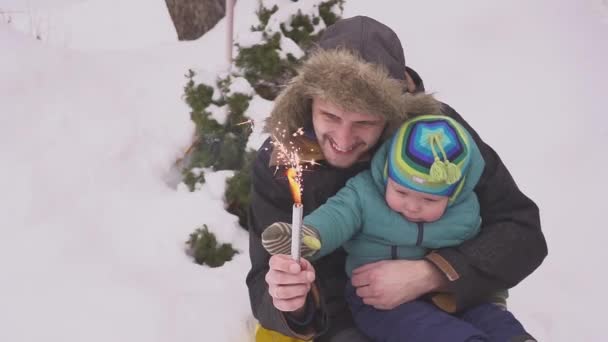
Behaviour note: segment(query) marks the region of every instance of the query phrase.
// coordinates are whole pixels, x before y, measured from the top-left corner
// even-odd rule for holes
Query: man
[[[305,214],[315,209],[338,191],[350,177],[369,167],[369,159],[382,140],[389,136],[395,126],[412,114],[430,114],[435,110],[434,103],[424,95],[403,95],[404,90],[413,93],[424,91],[420,77],[407,66],[399,39],[390,28],[368,17],[355,17],[340,21],[328,28],[321,38],[319,50],[304,63],[300,72],[277,99],[266,128],[281,139],[281,132],[299,148],[304,160],[315,159],[319,164],[303,175],[303,202]],[[469,130],[480,149],[486,165],[475,192],[479,199],[483,223],[480,235],[460,246],[433,251],[420,261],[392,260],[366,265],[354,270],[351,281],[364,303],[380,309],[389,309],[432,292],[442,292],[441,296],[433,296],[434,303],[450,313],[486,301],[499,290],[513,287],[539,266],[547,253],[547,247],[541,230],[537,206],[520,191],[498,156],[453,109],[442,103],[441,112],[456,119]],[[253,313],[263,326],[290,336],[319,341],[369,341],[355,328],[344,300],[346,276],[344,270],[345,252],[341,249],[321,259],[313,265],[303,259],[299,264],[284,255],[270,256],[261,245],[260,233],[273,222],[290,222],[292,201],[279,154],[270,141],[266,141],[259,152],[253,168],[253,185],[249,217],[251,269],[247,279]],[[291,134],[304,127],[305,134],[294,138]]]

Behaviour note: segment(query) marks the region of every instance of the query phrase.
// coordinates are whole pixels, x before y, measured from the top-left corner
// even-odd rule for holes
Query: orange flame
[[[297,172],[295,168],[289,168],[286,173],[287,177],[289,181],[290,188],[293,198],[293,199],[296,204],[301,204],[301,187],[298,181]]]

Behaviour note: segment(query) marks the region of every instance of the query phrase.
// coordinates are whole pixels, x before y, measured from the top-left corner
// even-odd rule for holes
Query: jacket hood
[[[405,80],[406,63],[403,49],[400,40],[394,31],[387,26],[371,18],[364,16],[356,16],[354,17],[340,20],[326,29],[319,41],[319,47],[324,50],[339,49],[346,49],[359,55],[365,61],[383,66],[391,77],[398,80]]]
[[[312,98],[317,97],[335,104],[349,111],[368,113],[386,118],[388,124],[383,139],[389,136],[410,115],[439,113],[439,104],[432,96],[424,94],[410,94],[405,92],[405,57],[398,37],[390,28],[368,17],[360,16],[341,20],[327,28],[320,40],[318,48],[309,57],[298,70],[298,75],[291,80],[276,99],[274,107],[266,122],[265,131],[280,140],[286,140],[301,127],[309,127],[312,123]],[[276,134],[283,131],[287,134]]]

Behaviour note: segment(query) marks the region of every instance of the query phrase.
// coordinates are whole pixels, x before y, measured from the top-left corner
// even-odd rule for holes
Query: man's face
[[[403,216],[409,221],[414,222],[432,222],[438,220],[443,214],[447,207],[449,199],[447,196],[441,196],[428,194],[410,189],[399,184],[389,178],[387,184],[385,195],[385,199],[389,207]]]
[[[384,118],[367,113],[363,113],[347,111],[336,105],[331,102],[315,97],[313,98],[312,115],[314,130],[319,144],[328,163],[336,167],[345,168],[352,166],[355,162],[363,158],[376,144],[382,134],[386,121]]]

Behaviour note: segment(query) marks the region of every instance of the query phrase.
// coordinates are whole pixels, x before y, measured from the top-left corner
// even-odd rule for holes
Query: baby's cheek
[[[394,196],[391,195],[389,191],[388,190],[385,194],[385,200],[390,209],[394,211],[400,211],[400,209],[396,203],[399,202],[395,200]]]
[[[440,219],[443,215],[445,211],[446,207],[447,206],[435,206],[437,207],[433,207],[428,213],[427,220],[428,222],[432,222]]]

